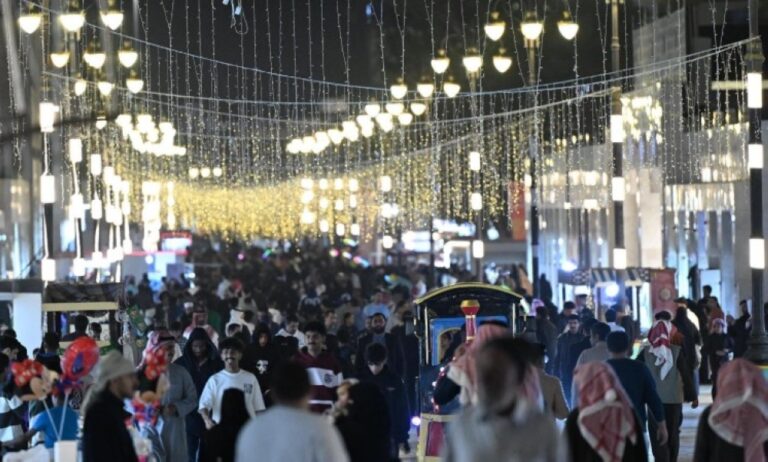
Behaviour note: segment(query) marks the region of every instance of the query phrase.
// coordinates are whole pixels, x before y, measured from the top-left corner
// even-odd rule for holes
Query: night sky
[[[422,76],[432,76],[429,64],[432,54],[433,41],[445,43],[447,29],[449,55],[453,58],[451,70],[459,80],[465,76],[460,61],[466,39],[467,47],[477,45],[488,10],[488,0],[478,0],[480,14],[476,15],[476,2],[457,0],[397,0],[374,0],[373,4],[362,0],[242,0],[242,13],[235,28],[231,27],[231,6],[224,6],[220,0],[141,0],[142,20],[139,34],[149,41],[239,65],[334,82],[345,82],[348,62],[350,84],[378,86],[391,85],[394,78],[401,75],[402,31],[405,36],[405,78],[411,89]],[[539,17],[545,16],[540,77],[543,83],[575,78],[574,64],[578,64],[578,76],[596,75],[609,68],[610,20],[603,1],[571,1],[570,8],[581,28],[574,43],[562,39],[555,24],[562,14],[563,2],[549,2],[549,6],[539,1],[537,6]],[[526,56],[518,26],[522,8],[530,9],[533,4],[493,1],[493,8],[501,12],[507,23],[513,18],[515,38],[509,29],[501,40],[514,62],[512,69],[500,77],[489,62],[499,45],[489,41],[486,45],[486,75],[482,85],[488,90],[523,86],[527,73]],[[187,73],[182,62],[177,64],[175,92],[188,90],[195,94],[198,82],[194,74],[186,88]],[[261,99],[277,97],[278,89],[273,85],[255,91]],[[621,45],[629,43],[628,25],[622,8]],[[204,74],[202,78],[206,94],[215,90]],[[638,21],[638,12],[628,7],[630,24]],[[154,57],[158,72],[167,70],[161,58]],[[384,39],[385,83],[380,44],[382,33]],[[226,90],[233,97],[237,90],[219,87],[216,93],[221,96]],[[154,83],[166,88],[168,79],[158,78]],[[434,27],[430,26],[427,12],[434,11]],[[282,99],[292,98],[283,88]]]

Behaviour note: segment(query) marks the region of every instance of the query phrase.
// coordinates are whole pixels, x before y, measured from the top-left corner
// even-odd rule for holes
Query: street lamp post
[[[537,123],[535,119],[531,122],[529,141],[529,165],[530,187],[530,230],[532,258],[531,262],[532,278],[534,297],[539,295],[539,218],[536,169],[536,153],[538,149],[538,140],[536,135]],[[543,30],[543,24],[535,18],[535,14],[529,12],[520,27],[525,39],[524,45],[528,56],[528,67],[529,87],[537,84],[536,50],[539,44],[539,38]],[[530,91],[531,108],[535,107],[537,103],[536,92]]]
[[[627,255],[624,240],[624,209],[625,181],[623,175],[623,150],[624,134],[622,117],[621,94],[621,88],[620,83],[612,88],[611,97],[610,134],[610,139],[612,147],[612,161],[613,165],[612,192],[614,232],[613,267],[618,270],[626,269],[627,263]],[[611,48],[612,56],[612,70],[615,76],[620,69],[619,11],[619,4],[621,0],[609,0],[611,6],[612,28]]]
[[[745,357],[755,363],[764,365],[768,364],[768,335],[765,328],[763,304],[763,277],[765,269],[765,254],[763,224],[763,186],[762,181],[764,157],[764,151],[761,136],[761,114],[763,105],[762,68],[763,57],[758,32],[758,0],[749,0],[749,35],[752,40],[748,45],[747,60],[747,70],[748,152],[748,163],[750,175],[750,215],[751,221],[749,245],[749,262],[751,267],[753,320],[751,333]]]

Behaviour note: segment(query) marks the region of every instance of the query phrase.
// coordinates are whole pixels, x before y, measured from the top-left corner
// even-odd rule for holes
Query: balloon
[[[99,360],[99,348],[95,340],[86,336],[82,336],[73,341],[66,350],[62,358],[62,375],[65,380],[72,381],[76,381],[90,373],[90,372]]]
[[[144,374],[147,379],[151,381],[155,380],[166,371],[167,367],[166,354],[166,348],[155,348],[145,353],[145,363]]]

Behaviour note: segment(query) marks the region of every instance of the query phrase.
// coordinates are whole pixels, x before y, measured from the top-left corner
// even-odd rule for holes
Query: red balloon
[[[86,336],[82,336],[73,341],[66,350],[61,361],[63,379],[78,380],[89,373],[99,360],[99,348],[95,340]]]

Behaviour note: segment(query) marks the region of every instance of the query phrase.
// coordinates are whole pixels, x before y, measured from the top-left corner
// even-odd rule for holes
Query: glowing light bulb
[[[336,145],[340,144],[343,140],[344,136],[343,132],[339,130],[334,128],[335,129],[328,129],[327,133],[332,143]]]
[[[126,68],[130,68],[135,64],[138,59],[138,53],[131,48],[129,44],[125,43],[127,44],[122,49],[118,51],[118,58],[122,66]]]
[[[494,41],[498,41],[502,37],[504,33],[506,28],[506,24],[503,20],[499,19],[499,13],[495,11],[491,13],[491,21],[484,26],[484,31],[486,35],[490,40]]]
[[[477,211],[482,210],[482,197],[480,193],[475,192],[471,194],[470,198],[470,202],[472,210]]]
[[[97,87],[102,96],[109,96],[114,88],[114,84],[111,83],[107,81],[101,81],[97,82]]]
[[[70,55],[69,51],[61,51],[57,52],[52,52],[50,55],[51,62],[55,68],[63,68],[68,64]]]
[[[310,225],[314,223],[315,221],[315,214],[310,211],[306,209],[305,208],[302,212],[301,217],[301,222],[306,225]]]
[[[401,125],[405,126],[410,125],[413,120],[413,114],[412,114],[408,112],[404,112],[404,113],[398,115],[398,121]]]
[[[471,151],[469,154],[469,168],[471,171],[478,172],[481,170],[481,156],[479,152],[475,151]]]
[[[477,259],[481,259],[484,258],[484,242],[481,240],[474,240],[472,243],[472,254],[473,258]]]
[[[94,198],[91,202],[90,208],[91,212],[91,218],[94,220],[101,220],[103,217],[103,206],[102,201],[98,198]]]
[[[95,45],[91,45],[87,51],[83,54],[83,58],[86,63],[91,67],[97,69],[101,69],[105,63],[106,59],[106,53],[97,49]]]
[[[536,41],[540,36],[543,30],[543,23],[537,19],[535,13],[530,12],[526,14],[525,20],[521,23],[521,31],[526,40],[532,41]]]
[[[83,12],[70,11],[59,16],[59,21],[62,26],[67,32],[72,33],[77,33],[83,26],[85,22],[85,18]]]
[[[403,81],[400,77],[397,82],[391,86],[390,85],[390,90],[391,94],[394,99],[402,99],[406,96],[407,92],[407,87]]]
[[[462,62],[468,73],[473,74],[478,73],[482,66],[482,57],[476,49],[469,49],[468,54],[463,57]]]
[[[442,74],[447,71],[451,60],[447,56],[445,50],[440,49],[438,52],[437,56],[432,59],[430,63],[433,70],[436,74]]]
[[[386,175],[380,177],[380,188],[381,192],[390,192],[392,189],[392,180],[390,176]]]
[[[422,82],[417,84],[417,92],[424,98],[430,98],[434,91],[434,84],[431,82],[425,81],[427,82]]]
[[[381,108],[379,104],[375,103],[369,103],[364,106],[364,109],[365,113],[371,117],[375,117],[377,115],[381,112]]]
[[[417,101],[410,103],[410,110],[415,116],[419,116],[423,115],[426,111],[428,106],[424,103]]]
[[[76,96],[80,96],[84,94],[86,92],[87,88],[87,81],[81,78],[78,78],[74,83],[74,92]]]
[[[446,95],[450,98],[454,97],[460,92],[461,88],[459,84],[451,80],[444,82],[443,89]]]
[[[56,112],[57,114],[60,110],[59,106],[49,102],[44,101],[39,104],[39,115],[40,131],[44,133],[52,133],[54,130]]]
[[[37,31],[42,21],[42,16],[40,13],[31,11],[26,14],[22,15],[18,18],[18,22],[19,26],[24,32],[28,34],[32,34]]]
[[[102,171],[102,158],[100,154],[96,153],[90,155],[90,172],[93,176],[97,176],[101,175]]]
[[[557,23],[558,29],[562,37],[568,40],[572,40],[577,34],[579,29],[579,25],[573,20],[570,14],[566,11],[563,15],[563,19],[562,19]]]
[[[82,139],[78,138],[71,138],[68,142],[68,149],[69,159],[71,163],[78,163],[82,161]]]
[[[144,82],[142,79],[134,77],[130,77],[126,79],[126,86],[131,93],[135,94],[141,92],[144,86]]]
[[[385,106],[386,112],[394,116],[396,116],[402,114],[405,108],[404,104],[399,102],[397,103],[387,103]]]
[[[43,173],[40,178],[40,199],[42,204],[52,204],[55,202],[56,198],[55,177],[49,173]]]
[[[124,16],[122,12],[114,8],[110,8],[109,10],[100,14],[102,22],[110,29],[114,31],[118,29],[121,25],[123,21]]]
[[[503,49],[500,49],[498,55],[493,56],[493,64],[496,70],[501,73],[505,73],[512,65],[512,61],[511,57],[505,55]]]

